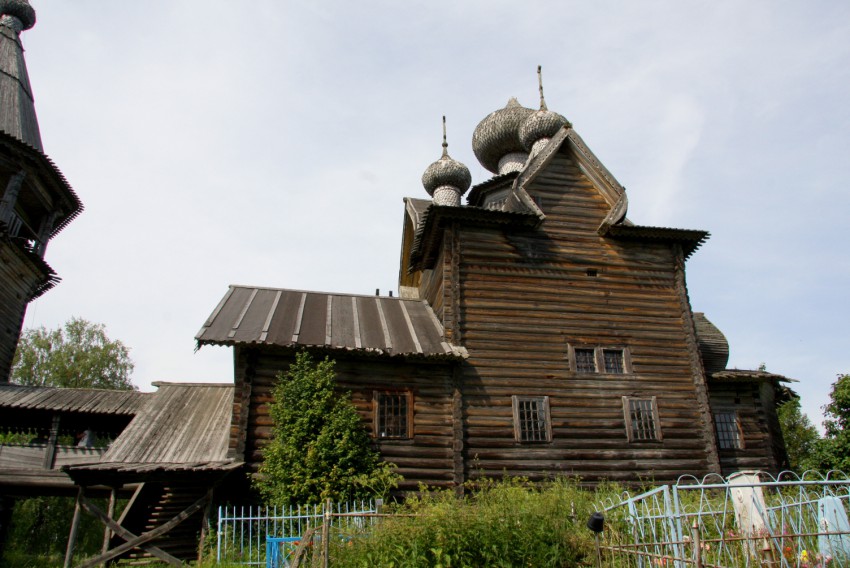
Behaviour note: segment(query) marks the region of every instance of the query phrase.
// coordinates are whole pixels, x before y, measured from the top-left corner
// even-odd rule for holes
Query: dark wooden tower
[[[12,359],[20,333],[27,304],[54,286],[60,279],[44,259],[48,242],[82,211],[82,204],[60,171],[43,152],[32,91],[27,72],[20,33],[36,24],[35,12],[26,0],[0,0],[0,116],[0,382],[8,382]]]

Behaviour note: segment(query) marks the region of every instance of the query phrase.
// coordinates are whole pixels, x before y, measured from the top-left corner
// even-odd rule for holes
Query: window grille
[[[551,430],[548,397],[521,397],[513,396],[513,405],[516,441],[525,442],[546,442],[551,441]]]
[[[604,364],[605,372],[611,374],[623,374],[625,371],[624,364],[623,349],[604,349],[603,352]]]
[[[626,415],[626,421],[627,433],[629,441],[655,441],[661,439],[658,424],[656,397],[648,398],[635,398],[623,397],[624,403],[624,411]]]
[[[596,372],[595,356],[594,349],[577,348],[575,350],[576,368],[576,372],[585,373],[592,373]]]
[[[717,439],[719,448],[722,449],[742,449],[742,438],[736,413],[727,411],[728,412],[718,412],[714,414]]]
[[[380,438],[410,438],[409,425],[409,393],[403,392],[396,393],[376,393],[375,399],[376,405],[376,435]]]

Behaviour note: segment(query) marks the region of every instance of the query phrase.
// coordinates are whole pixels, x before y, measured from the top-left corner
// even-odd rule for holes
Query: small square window
[[[639,398],[623,397],[624,410],[627,434],[628,438],[630,442],[650,441],[656,441],[661,440],[661,435],[658,420],[658,415],[656,397],[646,398]]]
[[[576,372],[585,373],[592,373],[596,372],[595,354],[594,349],[580,348],[575,348]]]
[[[374,397],[375,407],[375,436],[379,438],[402,439],[410,438],[410,411],[412,407],[410,399],[410,393],[404,392],[377,392]]]
[[[624,357],[624,353],[622,349],[603,349],[603,356],[605,373],[616,374],[622,374],[625,372]]]
[[[741,431],[736,412],[732,411],[725,411],[723,412],[717,412],[714,414],[717,439],[719,448],[722,449],[742,449],[743,447]]]
[[[548,397],[522,397],[512,396],[513,404],[515,439],[520,442],[551,442],[551,429]]]

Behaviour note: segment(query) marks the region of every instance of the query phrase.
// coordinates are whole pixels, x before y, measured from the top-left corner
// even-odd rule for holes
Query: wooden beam
[[[127,530],[110,519],[94,505],[83,499],[82,504],[86,511],[98,518],[119,536],[127,540],[124,544],[118,546],[103,554],[80,565],[79,568],[92,568],[97,565],[110,560],[134,548],[140,548],[146,550],[170,564],[176,566],[183,566],[182,561],[153,546],[145,544],[150,541],[168,532],[198,511],[206,504],[210,494],[206,494],[169,521],[152,530],[137,536]]]
[[[110,520],[114,517],[114,513],[117,490],[113,487],[111,490],[108,505],[107,516]],[[104,530],[104,537],[101,554],[105,554],[108,550],[110,541],[112,534],[111,530],[107,525]]]
[[[170,564],[177,566],[182,566],[183,564],[180,560],[163,551],[157,547],[150,545],[144,545],[144,543],[157,536],[145,539],[142,543],[126,548],[129,543],[135,540],[144,539],[149,533],[145,533],[139,537],[129,531],[104,514],[98,507],[83,497],[80,502],[84,510],[99,519],[107,528],[112,530],[115,534],[128,541],[121,545],[81,564],[80,568],[86,568],[104,564],[122,553],[135,547],[145,550],[157,557]]]
[[[68,541],[66,548],[66,553],[63,566],[65,568],[70,568],[75,546],[77,533],[79,526],[79,521],[81,514],[81,501],[83,497],[84,490],[82,486],[79,488]]]
[[[46,469],[53,469],[55,458],[60,418],[60,414],[55,414],[52,418],[52,422],[44,457],[43,468]]]

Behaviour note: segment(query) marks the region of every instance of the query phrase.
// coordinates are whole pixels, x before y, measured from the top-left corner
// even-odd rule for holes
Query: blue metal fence
[[[291,543],[297,543],[308,529],[322,525],[325,513],[325,505],[308,505],[304,506],[283,508],[258,506],[219,506],[218,511],[216,557],[219,563],[224,562],[240,564],[248,566],[265,566],[268,557],[267,546],[268,539],[277,539],[277,547],[272,554],[290,554],[294,547]],[[331,503],[331,522],[334,527],[342,528],[361,527],[367,522],[365,515],[378,513],[378,501],[362,501],[350,503]],[[288,566],[284,557],[282,562],[273,566]],[[281,544],[287,542],[291,545]]]

